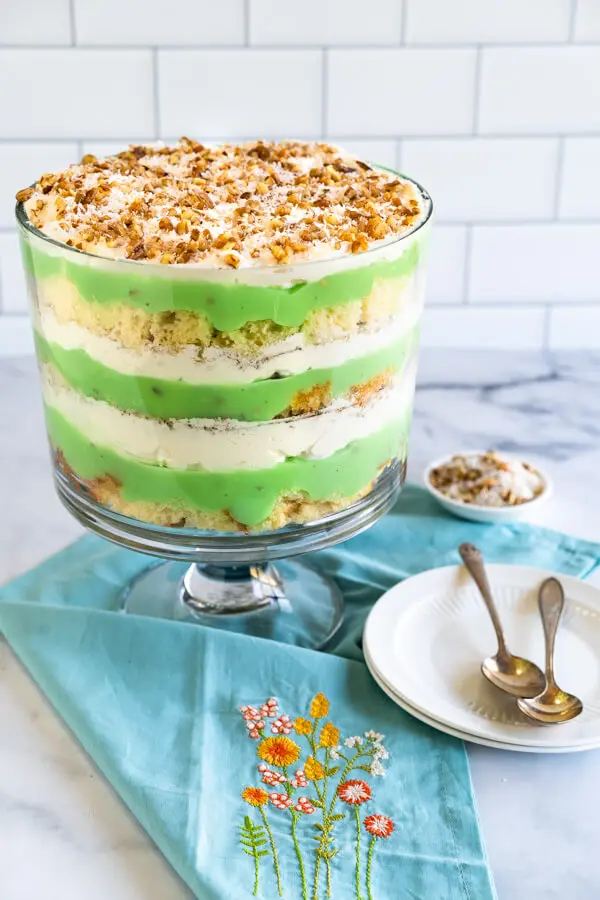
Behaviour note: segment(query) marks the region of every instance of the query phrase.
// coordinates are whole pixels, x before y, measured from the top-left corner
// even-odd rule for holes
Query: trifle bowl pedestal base
[[[270,563],[225,567],[171,562],[152,566],[135,579],[124,591],[122,608],[125,613],[170,619],[231,631],[306,647],[321,648],[332,638],[343,621],[343,602],[341,594],[334,582],[319,573],[302,561],[279,561],[277,566]]]
[[[324,646],[333,637],[343,621],[343,599],[335,583],[307,563],[289,558],[329,547],[357,535],[377,522],[394,504],[405,478],[405,464],[395,460],[382,471],[368,494],[347,508],[306,525],[293,525],[275,532],[242,534],[208,532],[153,526],[112,512],[89,496],[84,484],[56,469],[55,478],[58,495],[68,510],[89,530],[121,546],[167,560],[153,563],[126,586],[122,594],[120,608],[124,613],[160,618],[221,629],[316,649]]]

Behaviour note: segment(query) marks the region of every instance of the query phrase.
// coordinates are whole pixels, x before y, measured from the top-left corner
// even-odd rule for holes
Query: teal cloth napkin
[[[462,743],[432,730],[399,710],[376,688],[361,660],[360,637],[365,616],[379,595],[402,578],[433,566],[457,563],[456,546],[465,539],[478,543],[489,560],[532,564],[583,577],[599,563],[600,546],[527,525],[481,526],[446,517],[423,490],[408,486],[394,511],[367,533],[312,557],[312,563],[335,578],[345,595],[348,616],[331,654],[319,653],[236,634],[160,620],[118,615],[113,612],[124,583],[148,565],[148,559],[89,535],[0,590],[0,626],[7,640],[110,782],[198,898],[205,900],[243,900],[254,896],[267,900],[319,900],[328,896],[342,900],[491,900],[494,894],[477,822],[466,755]]]

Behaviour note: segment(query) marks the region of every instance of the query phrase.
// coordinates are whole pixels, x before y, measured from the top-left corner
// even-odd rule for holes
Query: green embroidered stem
[[[373,836],[370,844],[367,857],[366,876],[366,880],[367,896],[368,900],[373,900],[372,890],[371,889],[371,873],[373,853],[377,839],[375,836]]]
[[[355,888],[356,900],[362,900],[360,886],[360,866],[361,862],[360,853],[361,829],[359,807],[357,804],[354,808],[356,823],[357,836],[356,843],[356,858],[355,881]]]
[[[273,861],[274,868],[276,876],[279,897],[283,896],[281,881],[281,875],[279,865],[278,856],[273,835],[264,809],[261,805],[260,811],[269,840]]]
[[[254,856],[254,860],[255,874],[253,894],[255,897],[258,893],[259,885],[259,865],[258,856]]]
[[[325,810],[327,802],[328,777],[327,773],[329,769],[329,765],[330,761],[329,756],[329,748],[325,748],[325,777],[323,791],[323,805]],[[331,898],[331,865],[329,856],[325,857],[326,873],[326,897]],[[332,847],[328,848],[331,850],[333,846],[333,841],[332,843]]]
[[[256,896],[259,888],[259,861],[261,857],[268,855],[268,851],[262,848],[267,842],[265,837],[263,828],[259,826],[255,826],[249,816],[245,816],[243,825],[239,826],[240,834],[240,842],[245,853],[253,858],[255,875],[253,895]],[[264,815],[261,807],[261,813]]]
[[[298,813],[292,809],[291,813],[292,817],[292,824],[291,828],[293,840],[298,860],[300,872],[302,891],[302,900],[308,900],[306,876],[305,871],[304,864],[297,836],[296,825],[298,817]]]
[[[296,824],[299,814],[294,810],[290,808],[291,818],[291,832],[299,866],[302,888],[302,900],[308,900],[306,877],[303,858],[297,836]],[[283,773],[286,779],[285,786],[286,792],[290,798],[293,796],[294,790],[289,779],[286,766],[282,766]]]
[[[328,812],[328,816],[331,816],[335,807],[338,797],[338,792],[339,788],[344,782],[354,767],[356,761],[363,753],[357,752],[354,757],[349,760],[346,765],[339,780],[338,784],[333,796]]]
[[[331,858],[338,852],[330,846],[332,839],[330,835],[335,821],[340,817],[333,816],[338,797],[339,788],[343,783],[362,757],[369,754],[357,747],[353,756],[349,758],[344,755],[347,762],[334,792],[327,810],[327,774],[325,778],[323,796],[323,823],[320,842],[316,851],[317,855],[313,885],[313,900],[317,900],[318,894],[321,856],[325,861],[327,886],[326,891],[326,896],[331,898]],[[316,745],[314,739],[314,728],[308,742],[316,755]],[[329,767],[329,750],[326,748],[326,761],[325,772]]]
[[[317,853],[315,867],[315,873],[314,877],[313,886],[312,900],[318,900],[319,877],[320,871],[321,857],[317,849]]]

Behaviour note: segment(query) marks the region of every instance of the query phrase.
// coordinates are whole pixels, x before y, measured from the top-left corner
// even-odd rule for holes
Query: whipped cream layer
[[[265,346],[257,356],[242,355],[233,350],[210,347],[201,352],[193,345],[178,353],[150,346],[139,350],[128,349],[113,339],[95,333],[73,322],[60,322],[50,306],[42,306],[36,314],[36,327],[46,340],[66,350],[80,350],[96,361],[124,375],[142,376],[198,384],[239,384],[268,379],[276,375],[283,377],[299,374],[311,369],[331,368],[376,352],[389,346],[414,330],[418,322],[421,310],[421,298],[417,297],[411,278],[402,293],[408,297],[399,314],[385,321],[376,329],[363,328],[353,333],[326,343],[311,343],[301,331],[291,335],[283,341]]]
[[[342,399],[316,414],[262,422],[243,422],[227,419],[192,419],[163,422],[122,412],[106,403],[80,395],[64,384],[47,366],[41,373],[46,406],[57,411],[83,434],[91,444],[107,447],[122,455],[158,465],[180,469],[195,468],[214,472],[241,469],[264,469],[273,467],[289,458],[322,459],[332,455],[352,442],[369,436],[410,412],[414,394],[415,366],[411,363],[387,388],[379,392],[364,406],[356,406]]]

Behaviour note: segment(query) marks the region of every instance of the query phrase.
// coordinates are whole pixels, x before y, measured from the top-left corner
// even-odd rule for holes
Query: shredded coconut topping
[[[19,191],[17,200],[24,203],[31,222],[49,236],[71,247],[104,256],[168,264],[195,264],[233,268],[281,264],[362,251],[414,229],[424,216],[424,201],[411,182],[373,167],[325,143],[289,141],[281,142],[254,142],[208,147],[184,137],[175,146],[140,145],[100,160],[90,154],[60,173],[43,175],[34,187]]]
[[[527,463],[503,457],[495,451],[491,450],[481,454],[455,455],[446,463],[432,470],[430,477],[432,486],[449,498],[471,504],[488,507],[516,506],[529,501],[540,495],[544,489],[544,481],[538,471]]]

